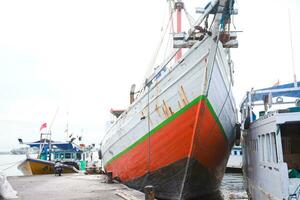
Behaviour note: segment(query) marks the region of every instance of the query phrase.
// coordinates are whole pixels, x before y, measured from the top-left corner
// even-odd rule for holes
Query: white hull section
[[[275,113],[262,117],[251,124],[249,129],[243,132],[243,165],[244,175],[249,197],[254,200],[281,199],[300,199],[300,178],[289,178],[288,169],[300,169],[300,153],[291,152],[289,148],[294,148],[300,145],[300,113],[294,112],[296,113]],[[299,123],[298,128],[288,129],[284,127],[294,123]]]
[[[240,169],[241,171],[242,167],[242,150],[240,146],[234,146],[231,151],[231,153],[228,160],[227,165],[227,169]]]
[[[241,169],[242,167],[242,156],[230,155],[229,160],[228,158],[227,168],[232,168]]]

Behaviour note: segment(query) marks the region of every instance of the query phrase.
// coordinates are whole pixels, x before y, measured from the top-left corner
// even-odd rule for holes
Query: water
[[[18,163],[19,165],[22,161],[26,159],[26,155],[0,155],[0,173],[3,173],[7,176],[20,176],[23,174],[17,169]]]
[[[232,173],[226,173],[223,179],[220,189],[220,193],[214,195],[210,197],[205,197],[205,200],[244,200],[248,199],[244,187],[243,182],[243,178],[242,174]],[[0,172],[4,173],[7,176],[21,176],[22,174],[17,168],[18,164],[22,162],[26,157],[26,155],[0,155]]]
[[[222,181],[219,192],[211,195],[195,199],[196,200],[248,200],[248,197],[244,187],[243,179],[243,175],[240,173],[226,173]]]
[[[220,189],[224,200],[237,200],[248,199],[247,194],[244,187],[243,179],[243,175],[238,173],[226,173],[221,184],[221,185]]]

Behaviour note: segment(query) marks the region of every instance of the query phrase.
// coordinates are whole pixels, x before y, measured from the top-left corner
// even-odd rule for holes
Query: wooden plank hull
[[[112,172],[114,177],[135,188],[140,189],[149,184],[155,186],[157,197],[165,199],[188,199],[211,193],[215,193],[222,179],[234,137],[234,127],[237,121],[235,104],[231,90],[230,71],[222,47],[218,48],[213,66],[208,66],[209,50],[213,42],[209,37],[190,50],[165,77],[153,83],[149,90],[128,108],[118,119],[105,136],[102,143],[103,162],[106,170]]]
[[[37,175],[50,174],[54,174],[54,162],[37,159],[27,158],[26,160],[21,163],[18,167],[19,170],[25,175]],[[77,170],[72,166],[65,166],[67,165],[63,166],[63,173],[77,173]]]

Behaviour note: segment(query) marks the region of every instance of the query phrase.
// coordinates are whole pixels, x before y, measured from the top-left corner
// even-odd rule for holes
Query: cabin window
[[[260,134],[258,137],[258,141],[259,149],[258,148],[259,156],[259,160],[262,161],[262,146],[261,142],[262,143]]]
[[[273,133],[270,133],[271,137],[271,141],[272,153],[272,161],[276,163],[278,162],[277,147],[276,141],[276,137],[275,132],[271,132]]]
[[[234,155],[237,155],[237,151],[234,151]]]
[[[79,160],[81,160],[81,153],[77,153],[76,155],[76,159]]]
[[[266,145],[266,139],[264,138],[266,138],[264,134],[262,136],[262,148],[263,152],[262,150],[263,156],[263,161],[266,161],[266,148],[265,150],[266,146],[265,143]]]
[[[65,157],[66,159],[70,159],[71,157],[71,153],[65,153]]]
[[[266,148],[267,156],[266,157],[268,162],[271,162],[271,147],[270,138],[270,134],[266,134]]]
[[[266,153],[265,150],[265,135],[261,135],[260,138],[261,142],[260,140],[261,152],[261,161],[265,161],[265,156],[266,158],[265,153]]]

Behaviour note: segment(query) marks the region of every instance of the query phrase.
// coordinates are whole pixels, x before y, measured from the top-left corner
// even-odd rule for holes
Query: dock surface
[[[143,193],[129,188],[123,184],[119,184],[115,183],[111,184],[105,183],[106,177],[105,175],[95,175],[73,174],[63,174],[62,176],[46,175],[28,176],[8,177],[8,182],[12,185],[13,189],[17,191],[19,199],[26,200],[38,200],[42,199],[49,200],[83,200],[81,199],[90,200],[141,200],[145,198]]]

